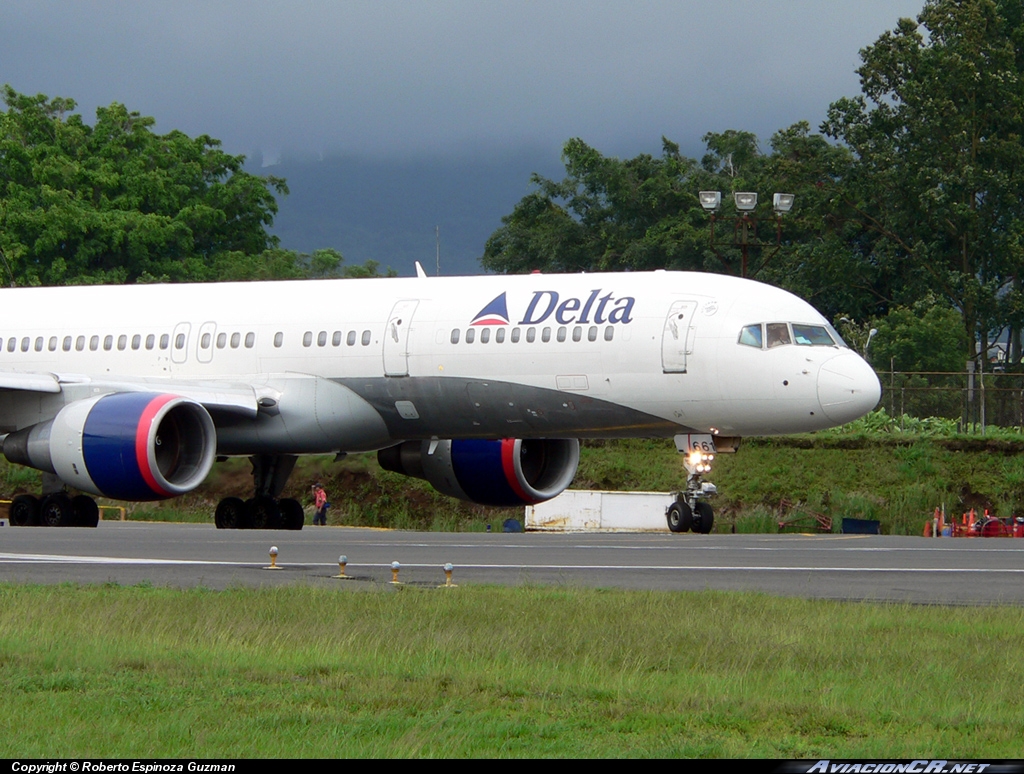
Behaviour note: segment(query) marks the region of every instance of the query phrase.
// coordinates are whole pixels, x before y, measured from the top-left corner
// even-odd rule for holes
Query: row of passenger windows
[[[61,342],[57,336],[24,337],[20,341],[20,351],[25,352],[47,350],[54,353],[59,347],[65,352],[78,351],[118,350],[167,350],[172,346],[171,334],[149,334],[144,337],[140,334],[112,336],[64,336]],[[255,332],[216,333],[216,349],[244,347],[251,350],[255,345]],[[338,348],[344,341],[347,346],[355,346],[358,341],[363,346],[370,346],[372,339],[371,330],[363,330],[361,334],[354,330],[348,331],[346,337],[339,329],[330,334],[330,344]],[[568,327],[563,326],[556,329],[555,338],[559,343],[570,337],[573,342],[581,342],[584,336],[584,326],[573,326],[570,335]],[[173,335],[174,350],[184,350],[189,337],[184,332]],[[205,332],[200,335],[199,348],[207,351],[214,342],[213,334]],[[492,337],[492,328],[482,326],[479,330],[479,343],[488,343]],[[506,339],[506,327],[496,327],[493,332],[494,343],[503,343]],[[586,340],[592,342],[597,341],[600,333],[598,325],[586,328]],[[327,346],[329,333],[321,330],[316,336],[316,344],[320,347]],[[530,343],[536,341],[538,328],[530,327],[525,329],[525,340]],[[464,343],[475,343],[477,328],[468,328],[464,335]],[[522,329],[513,327],[508,337],[513,344],[521,341]],[[13,353],[19,349],[19,341],[16,336],[7,339],[7,351]],[[540,340],[547,343],[552,339],[552,327],[545,327],[540,330]],[[302,341],[304,347],[312,347],[315,333],[305,331]],[[450,337],[451,344],[458,344],[462,335],[461,329],[452,329]],[[609,325],[604,328],[603,337],[605,341],[613,341],[614,326]],[[274,346],[280,349],[284,341],[284,332],[276,332],[273,340]],[[747,343],[741,335],[741,343]]]
[[[133,350],[146,349],[168,350],[171,345],[171,335],[164,333],[158,338],[156,334],[147,334],[144,339],[140,333],[130,337],[124,334],[118,336],[108,335],[102,337],[98,335],[73,337],[67,334],[60,343],[57,336],[44,337],[39,335],[33,341],[31,337],[23,337],[20,342],[20,351],[25,352],[33,350],[40,353],[45,349],[51,352],[58,350],[58,343],[64,352],[89,350],[94,351],[101,349],[108,351],[115,349],[123,351],[129,348]],[[237,349],[243,344],[243,337],[239,331],[231,334],[221,333],[217,335],[216,344],[219,349],[226,348],[230,342],[230,348]],[[181,350],[187,346],[187,334],[179,333],[174,336],[174,349]],[[244,335],[244,348],[253,348],[255,344],[255,333],[249,332]],[[7,352],[17,352],[19,342],[15,336],[7,339]],[[208,349],[211,344],[211,334],[203,333],[201,340],[201,348]]]
[[[781,323],[750,324],[740,330],[739,344],[762,349],[767,342],[767,349],[794,343],[803,346],[847,346],[836,331],[830,326]]]
[[[568,327],[562,326],[555,331],[555,339],[559,342],[565,342],[570,335]],[[583,341],[584,331],[583,326],[574,326],[571,331],[571,341],[578,342]],[[506,336],[506,327],[495,327],[493,336],[495,343],[504,343]],[[491,339],[491,327],[480,327],[479,332],[479,343],[488,343]],[[593,342],[598,340],[599,330],[598,326],[589,326],[586,330],[586,337],[587,341]],[[540,330],[540,340],[545,343],[552,340],[552,327],[545,327]],[[465,343],[475,343],[477,328],[468,328],[465,332],[464,339]],[[526,328],[525,340],[530,344],[537,339],[537,327]],[[510,330],[509,338],[512,343],[518,343],[521,338],[521,330],[518,326]],[[603,337],[605,341],[612,341],[614,336],[614,326],[609,325],[604,328]],[[452,344],[459,344],[461,334],[460,328],[451,330],[450,340]]]
[[[343,339],[342,331],[336,329],[331,336],[331,345],[335,347],[341,346]],[[328,331],[320,331],[316,337],[317,346],[324,347],[328,344]],[[357,341],[357,331],[349,330],[344,340],[348,347],[354,346]],[[362,346],[370,345],[372,337],[370,330],[364,330],[359,338]],[[303,347],[310,347],[313,343],[313,331],[306,331],[303,336]],[[275,346],[280,347],[283,342],[283,333],[277,333],[274,340]]]

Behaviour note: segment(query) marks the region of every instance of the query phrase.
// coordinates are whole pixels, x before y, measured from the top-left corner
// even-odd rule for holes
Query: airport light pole
[[[782,217],[791,210],[795,199],[794,194],[780,193],[773,193],[773,216],[776,226],[775,243],[761,241],[757,235],[758,222],[769,218],[758,217],[755,213],[757,205],[757,192],[734,192],[733,197],[737,214],[733,217],[723,217],[719,215],[723,195],[718,191],[700,191],[699,195],[700,205],[709,216],[711,225],[709,243],[713,251],[728,268],[733,268],[719,250],[719,246],[727,246],[739,248],[742,256],[739,276],[746,278],[748,274],[749,254],[750,248],[762,248],[774,244],[775,248],[768,256],[763,259],[758,269],[763,268],[781,247],[781,233]],[[733,223],[732,240],[716,240],[715,223],[719,220]]]

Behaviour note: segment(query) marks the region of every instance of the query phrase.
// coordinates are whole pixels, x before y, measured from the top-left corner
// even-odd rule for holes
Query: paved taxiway
[[[337,556],[347,554],[352,589],[382,588],[391,580],[390,563],[401,562],[400,580],[413,585],[436,585],[444,580],[442,564],[452,562],[456,584],[546,584],[643,589],[701,590],[706,589],[756,590],[770,594],[841,599],[907,600],[915,602],[1024,604],[1024,540],[998,539],[961,540],[879,536],[576,534],[427,533],[309,526],[300,532],[215,530],[211,525],[102,522],[97,529],[0,527],[0,581],[50,583],[67,582],[223,587],[307,583],[336,585]],[[266,571],[270,545],[278,546],[280,571]]]

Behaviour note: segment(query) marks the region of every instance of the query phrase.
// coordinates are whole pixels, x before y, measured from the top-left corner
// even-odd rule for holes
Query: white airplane
[[[302,527],[302,508],[296,500],[279,498],[298,455],[377,451],[382,466],[425,479],[443,493],[482,504],[516,505],[547,500],[567,488],[576,473],[580,438],[675,437],[680,449],[735,445],[737,437],[812,431],[849,422],[874,408],[881,394],[876,374],[810,305],[788,292],[756,282],[721,275],[675,272],[427,278],[418,266],[419,277],[185,285],[86,286],[0,289],[0,431],[6,459],[44,471],[44,496],[20,495],[11,505],[12,524],[96,525],[98,510],[91,496],[66,494],[65,488],[121,500],[141,501],[180,496],[201,484],[218,456],[246,455],[253,461],[254,497],[222,499],[215,518],[218,527]],[[709,531],[713,514],[702,497],[698,471],[669,526]]]

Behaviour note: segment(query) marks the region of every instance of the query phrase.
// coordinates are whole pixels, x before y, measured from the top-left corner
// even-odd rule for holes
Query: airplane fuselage
[[[8,376],[8,408],[0,412],[0,432],[11,432],[36,423],[68,403],[102,392],[145,388],[175,390],[185,384],[198,396],[223,392],[227,401],[208,400],[215,417],[219,453],[304,453],[377,449],[401,440],[439,438],[666,437],[681,433],[708,432],[731,436],[778,434],[816,430],[852,420],[874,407],[880,393],[876,376],[863,360],[840,343],[756,347],[739,341],[743,326],[776,324],[801,325],[829,325],[808,303],[778,288],[720,275],[656,272],[628,274],[543,275],[9,289],[0,291],[3,315],[0,381]],[[17,379],[52,378],[60,391],[17,390]]]

